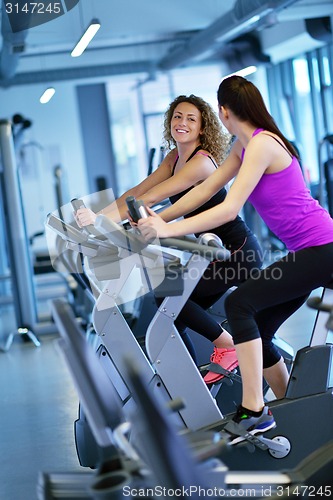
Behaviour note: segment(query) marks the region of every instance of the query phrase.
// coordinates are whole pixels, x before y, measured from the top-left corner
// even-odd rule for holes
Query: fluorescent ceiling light
[[[223,79],[235,75],[244,77],[249,75],[257,71],[257,67],[253,65],[251,66],[249,66],[242,69],[229,74],[223,77]]]
[[[253,65],[246,67],[234,73],[236,75],[244,77],[249,75],[257,71],[257,67]]]
[[[93,19],[85,32],[82,36],[78,43],[76,45],[71,53],[72,58],[73,57],[77,57],[81,55],[87,47],[101,26],[99,21],[97,19]]]
[[[40,98],[40,103],[44,104],[50,101],[50,100],[53,96],[55,93],[55,89],[52,87],[46,89]]]

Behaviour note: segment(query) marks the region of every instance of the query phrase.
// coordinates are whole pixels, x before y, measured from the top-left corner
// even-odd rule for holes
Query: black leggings
[[[325,245],[310,247],[287,255],[281,259],[259,272],[257,276],[253,276],[243,283],[225,299],[225,309],[232,336],[236,345],[261,337],[263,345],[263,358],[264,368],[272,366],[281,358],[279,353],[272,342],[273,337],[276,331],[286,319],[290,316],[305,302],[311,291],[321,286],[325,286],[332,281],[333,271],[333,242]]]
[[[182,337],[188,349],[194,357],[193,349],[189,338],[186,334],[186,328],[188,327],[205,337],[212,342],[220,336],[222,329],[220,325],[206,310],[222,297],[229,288],[237,286],[248,278],[253,274],[257,274],[262,265],[262,251],[255,235],[250,235],[239,250],[233,253],[228,261],[222,262],[214,262],[210,264],[203,275],[184,306],[175,322],[175,326]],[[163,299],[157,299],[159,305]]]

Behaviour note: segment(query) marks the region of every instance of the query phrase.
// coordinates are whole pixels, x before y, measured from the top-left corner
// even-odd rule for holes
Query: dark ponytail
[[[262,128],[275,134],[282,140],[286,147],[298,159],[299,155],[295,148],[286,138],[281,132],[277,126],[273,117],[269,114],[261,94],[257,87],[251,82],[240,76],[233,75],[222,80],[217,93],[218,101],[219,105],[230,109],[239,120],[249,122],[258,128]]]

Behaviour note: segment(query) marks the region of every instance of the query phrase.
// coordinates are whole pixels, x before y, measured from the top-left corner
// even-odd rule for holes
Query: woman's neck
[[[195,142],[185,143],[177,143],[177,147],[178,153],[179,158],[187,160],[187,159],[200,144],[199,140]]]
[[[254,131],[258,128],[254,126],[253,125],[246,122],[240,122],[235,128],[235,134],[242,145],[244,149],[252,138]]]

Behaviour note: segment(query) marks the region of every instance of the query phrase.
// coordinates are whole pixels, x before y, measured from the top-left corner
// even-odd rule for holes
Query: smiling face
[[[200,135],[202,123],[201,116],[201,112],[193,104],[186,102],[182,102],[176,106],[171,119],[171,133],[174,140],[178,143],[193,142],[200,143]]]

